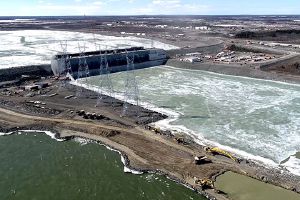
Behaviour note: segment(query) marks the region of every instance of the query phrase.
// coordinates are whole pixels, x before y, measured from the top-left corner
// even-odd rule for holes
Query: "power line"
[[[135,67],[134,62],[135,56],[133,52],[129,52],[129,54],[126,50],[127,69],[126,71],[125,82],[125,90],[124,99],[123,110],[121,116],[125,116],[130,114],[129,111],[129,105],[131,104],[137,106],[136,109],[133,110],[134,113],[132,114],[138,115],[139,109],[138,111],[139,99],[139,92],[138,85],[136,80],[135,71]]]
[[[90,72],[89,71],[89,67],[87,63],[86,58],[85,51],[86,49],[85,42],[81,47],[79,43],[78,42],[79,58],[78,67],[77,80],[75,81],[79,82],[79,87],[77,87],[76,96],[78,97],[85,96],[83,88],[85,86],[89,87],[90,86],[89,81]]]
[[[111,80],[109,62],[108,64],[107,55],[107,50],[106,52],[107,47],[106,47],[103,55],[101,48],[101,47],[99,44],[100,60],[99,76],[99,80],[98,95],[97,102],[96,106],[101,105],[99,104],[104,103],[108,102],[104,100],[109,99],[110,99],[110,103],[112,107],[113,105],[113,99],[114,94],[113,85]]]

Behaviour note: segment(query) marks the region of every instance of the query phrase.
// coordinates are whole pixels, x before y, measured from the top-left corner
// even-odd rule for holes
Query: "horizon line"
[[[153,14],[131,15],[89,15],[86,14],[82,15],[0,15],[0,17],[120,17],[118,16],[123,17],[142,16],[299,16],[300,18],[300,14]]]

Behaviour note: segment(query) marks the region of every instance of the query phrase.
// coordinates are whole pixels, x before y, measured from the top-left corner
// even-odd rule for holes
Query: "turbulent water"
[[[4,199],[22,200],[26,199],[51,200],[49,199],[96,200],[102,199],[109,200],[127,200],[132,199],[147,200],[151,199],[164,200],[182,200],[195,199],[204,200],[205,198],[186,188],[161,176],[148,174],[140,175],[125,174],[123,171],[123,165],[118,153],[108,150],[103,146],[93,143],[83,144],[75,140],[62,142],[57,142],[46,135],[41,133],[25,133],[27,134],[4,136],[0,136],[0,200]]]
[[[0,64],[1,62],[0,68],[6,68],[30,65],[45,64],[50,64],[51,57],[59,52],[62,52],[61,43],[63,41],[67,41],[67,52],[79,52],[78,46],[80,46],[82,50],[85,45],[87,51],[91,51],[98,50],[101,43],[101,49],[107,49],[124,48],[134,46],[143,46],[147,48],[152,47],[167,49],[172,49],[177,47],[159,42],[135,37],[118,37],[112,36],[94,35],[89,33],[85,33],[62,31],[34,30],[24,30],[20,31],[0,31]]]
[[[278,166],[280,162],[292,156],[287,163],[284,164],[291,172],[300,175],[300,160],[293,156],[300,148],[300,86],[282,83],[246,78],[222,75],[201,71],[185,70],[164,66],[135,71],[139,85],[140,95],[141,100],[148,108],[162,111],[170,115],[171,119],[166,120],[156,123],[162,127],[184,131],[194,136],[197,141],[201,143],[221,146],[226,149],[246,157],[261,161],[268,164]],[[124,90],[124,84],[125,72],[110,75],[118,97],[122,97]],[[99,82],[99,77],[92,77],[91,82],[96,86]]]

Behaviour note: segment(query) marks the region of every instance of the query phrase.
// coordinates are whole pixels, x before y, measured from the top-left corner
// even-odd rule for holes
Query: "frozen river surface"
[[[103,50],[104,48],[111,49],[135,46],[143,46],[147,48],[153,47],[166,49],[173,49],[177,47],[159,42],[135,37],[121,37],[97,35],[89,33],[85,33],[62,31],[32,30],[25,30],[23,31],[0,31],[0,68],[6,68],[31,65],[45,64],[49,64],[52,56],[62,51],[61,44],[60,46],[61,41],[67,41],[68,45],[67,52],[79,52],[78,45],[86,47],[86,51],[93,51],[99,48],[99,44]]]

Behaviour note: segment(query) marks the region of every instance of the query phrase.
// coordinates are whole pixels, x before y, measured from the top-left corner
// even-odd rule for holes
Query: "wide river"
[[[296,158],[295,154],[300,151],[300,86],[276,82],[247,78],[230,76],[195,70],[186,70],[165,66],[161,66],[152,68],[136,70],[135,74],[138,82],[140,98],[146,108],[157,110],[166,113],[170,115],[170,119],[159,122],[156,124],[161,127],[185,132],[191,135],[200,143],[216,145],[238,154],[273,166],[278,166],[285,159],[290,158],[286,163],[282,163],[280,167],[284,167],[296,174],[300,175],[300,160]],[[124,90],[126,72],[111,74],[116,97],[122,98]],[[96,87],[102,79],[99,77],[92,77],[90,81]]]
[[[132,200],[136,199],[143,200],[187,200],[191,199],[198,200],[202,200],[207,199],[187,188],[161,176],[149,174],[137,175],[127,174],[123,172],[123,166],[119,154],[95,143],[91,143],[85,144],[80,141],[73,140],[69,141],[59,142],[42,133],[25,133],[20,135],[0,136],[0,200],[26,200],[24,199],[50,200],[56,199],[63,200],[97,200],[101,199],[110,200]]]

